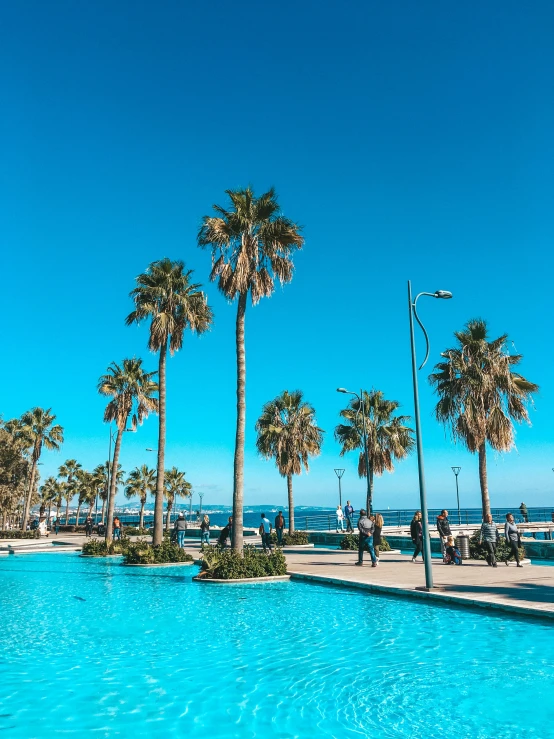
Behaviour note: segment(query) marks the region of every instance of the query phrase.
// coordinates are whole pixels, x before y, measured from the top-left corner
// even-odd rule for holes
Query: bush
[[[125,536],[136,536],[138,535],[143,536],[151,534],[151,529],[146,528],[130,527],[126,527],[122,529]]]
[[[470,538],[469,542],[470,550],[470,558],[477,560],[485,560],[488,552],[484,543],[483,544],[479,544],[480,532],[478,529]],[[502,561],[511,555],[511,548],[504,537],[500,537],[496,551],[496,559]],[[525,556],[525,551],[523,547],[519,547],[519,555],[522,560]]]
[[[111,542],[109,546],[104,539],[98,539],[90,539],[82,546],[82,554],[96,556],[107,556],[117,554],[123,554],[128,544],[124,538],[121,541]]]
[[[201,575],[210,579],[220,579],[229,580],[234,579],[257,578],[272,576],[286,575],[287,569],[285,557],[280,549],[268,554],[252,546],[246,545],[242,554],[231,549],[224,549],[214,546],[206,546],[202,556],[202,570]]]
[[[38,529],[36,530],[23,531],[19,530],[4,530],[0,531],[0,539],[40,539],[41,535]]]
[[[342,538],[340,542],[340,548],[343,550],[358,550],[359,544],[359,535],[355,534],[348,534]],[[382,536],[381,539],[381,543],[378,545],[380,552],[389,551],[392,549],[386,538]]]
[[[309,543],[308,533],[304,531],[295,531],[292,533],[283,533],[283,546],[300,545],[304,545]],[[272,543],[277,545],[277,536],[274,530],[271,535]]]
[[[145,540],[140,540],[128,544],[125,549],[124,556],[124,560],[126,564],[160,564],[186,562],[193,562],[193,557],[182,549],[168,540],[164,538],[162,544],[156,547]]]

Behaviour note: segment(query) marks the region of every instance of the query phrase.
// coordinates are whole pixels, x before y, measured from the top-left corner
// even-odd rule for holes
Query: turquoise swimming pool
[[[11,739],[58,736],[101,737],[181,737],[311,739],[338,737],[433,737],[520,739],[554,737],[554,626],[546,622],[519,619],[298,582],[234,586],[200,585],[191,581],[194,568],[139,569],[120,567],[118,560],[83,559],[70,553],[0,557],[0,733]]]

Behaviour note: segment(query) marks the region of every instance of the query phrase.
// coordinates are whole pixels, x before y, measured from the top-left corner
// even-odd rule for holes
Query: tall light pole
[[[341,479],[345,471],[345,469],[339,468],[335,468],[334,471],[337,476],[338,480],[339,488],[339,504],[342,509],[342,500],[341,483]]]
[[[359,396],[356,392],[350,391],[344,388],[337,388],[337,392],[354,395],[359,400],[359,407],[358,414],[361,409],[363,428],[362,435],[365,459],[367,488],[366,497],[366,508],[369,514],[371,512],[371,496],[370,483],[369,462],[367,438],[367,434],[364,405],[363,400],[363,390],[360,390]]]
[[[425,292],[419,293],[412,301],[411,281],[408,281],[409,317],[411,348],[415,417],[420,496],[420,502],[422,518],[424,558],[426,587],[427,591],[433,587],[431,552],[429,534],[428,517],[424,471],[423,448],[421,434],[420,414],[417,373],[418,372],[414,334],[414,315],[423,332],[427,343],[425,359],[418,369],[423,368],[427,361],[429,354],[429,339],[426,331],[417,313],[417,301],[422,295],[440,299],[452,299],[452,292],[441,290],[430,293]]]
[[[202,503],[204,495],[204,492],[199,492],[198,494],[200,501],[200,508],[199,512],[200,518],[202,515]]]
[[[458,523],[461,524],[460,500],[459,498],[458,477],[461,470],[461,466],[452,466],[451,470],[452,469],[455,475],[456,481],[457,506],[458,510]]]

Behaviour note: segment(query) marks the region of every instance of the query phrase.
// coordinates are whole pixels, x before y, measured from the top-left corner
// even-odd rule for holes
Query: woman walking
[[[504,531],[507,544],[509,545],[511,550],[509,555],[504,559],[506,566],[508,566],[508,560],[515,556],[517,567],[521,567],[523,566],[520,562],[518,549],[520,544],[520,535],[516,524],[515,524],[513,515],[509,512],[506,516],[506,521]]]
[[[382,530],[384,523],[383,516],[379,513],[375,514],[374,522],[373,543],[376,556],[377,562],[379,562],[380,547],[382,540]]]
[[[336,531],[338,534],[340,528],[340,531],[344,531],[344,516],[342,508],[339,504],[337,507],[336,514],[336,522],[337,526]]]
[[[422,516],[420,511],[416,511],[410,525],[410,530],[412,541],[415,547],[411,562],[415,563],[417,557],[420,552],[424,561],[423,539]]]
[[[209,545],[210,539],[210,521],[208,515],[205,514],[200,525],[201,537],[201,550],[205,544]]]

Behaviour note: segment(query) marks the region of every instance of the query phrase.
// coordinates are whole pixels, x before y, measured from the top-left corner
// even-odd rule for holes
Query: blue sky
[[[294,484],[298,505],[332,505],[337,495],[333,467],[346,467],[342,489],[359,506],[365,485],[356,476],[355,455],[340,460],[332,432],[345,397],[335,393],[336,386],[378,388],[413,413],[405,281],[410,277],[416,290],[450,289],[455,300],[420,303],[432,343],[431,363],[451,342],[452,332],[473,316],[488,318],[493,335],[506,331],[525,358],[521,371],[541,387],[530,427],[518,428],[516,452],[489,456],[492,505],[551,504],[554,492],[552,299],[551,295],[554,182],[554,6],[550,3],[329,2],[233,3],[148,2],[90,3],[24,1],[3,5],[0,42],[3,99],[0,228],[4,273],[2,292],[4,378],[1,411],[6,419],[35,405],[52,406],[67,435],[61,454],[44,453],[43,476],[71,456],[90,468],[107,458],[108,429],[102,422],[104,400],[96,394],[96,381],[111,361],[136,354],[155,370],[156,358],[147,352],[147,328],[125,328],[134,276],[159,257],[182,259],[206,287],[216,316],[213,332],[200,338],[189,337],[168,368],[168,465],[179,465],[208,502],[230,503],[235,414],[234,306],[228,304],[208,282],[209,256],[194,245],[200,219],[227,189],[252,184],[258,192],[274,184],[285,214],[303,224],[307,246],[297,259],[294,281],[247,313],[247,404],[246,503],[285,502],[286,486],[271,463],[256,458],[253,426],[263,403],[285,389],[302,388],[327,433],[324,452]],[[479,505],[477,461],[449,439],[432,418],[433,396],[421,373],[421,404],[430,505],[455,505],[453,465],[460,464],[462,504]],[[418,507],[416,456],[376,482],[377,507]],[[126,436],[121,459],[125,470],[155,458],[144,449],[156,446],[157,421],[151,417],[136,434]]]

